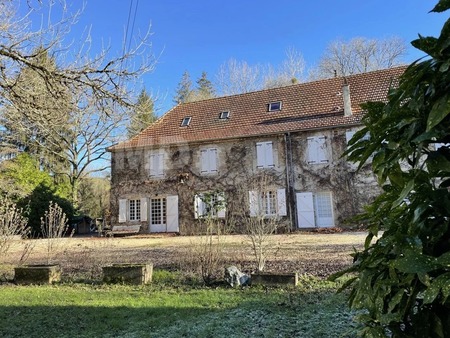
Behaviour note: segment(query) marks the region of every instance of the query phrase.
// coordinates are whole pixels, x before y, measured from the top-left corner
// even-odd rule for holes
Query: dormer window
[[[229,119],[230,115],[230,112],[228,111],[224,111],[219,114],[219,119]]]
[[[181,127],[184,127],[189,126],[191,119],[191,117],[187,117],[183,118],[183,119],[181,123]]]
[[[281,110],[282,102],[280,101],[273,101],[275,102],[270,102],[268,105],[268,111],[270,112],[275,111],[279,111]]]

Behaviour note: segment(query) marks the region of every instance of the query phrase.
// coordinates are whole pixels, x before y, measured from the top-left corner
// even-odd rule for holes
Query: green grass
[[[155,271],[154,283],[146,286],[63,284],[47,286],[0,286],[0,337],[7,337],[355,337],[355,326],[352,320],[353,314],[346,308],[344,295],[335,293],[335,287],[333,283],[303,277],[298,288],[269,288],[255,287],[240,289],[233,289],[225,287],[207,288],[180,283],[180,277],[173,274]]]

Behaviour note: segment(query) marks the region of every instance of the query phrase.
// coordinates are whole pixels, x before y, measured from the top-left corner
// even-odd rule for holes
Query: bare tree
[[[289,47],[286,51],[286,57],[279,66],[267,65],[265,66],[260,64],[254,65],[250,65],[245,61],[239,61],[232,59],[221,65],[216,76],[216,85],[221,95],[231,95],[244,93],[259,90],[284,86],[296,83],[302,81],[305,64],[302,54],[293,47]]]
[[[35,72],[37,76],[41,77],[47,87],[48,92],[56,96],[63,90],[82,92],[91,97],[99,111],[110,101],[121,107],[134,105],[129,94],[131,89],[128,85],[128,81],[134,79],[146,72],[153,70],[155,63],[155,55],[146,53],[145,49],[150,45],[148,41],[150,34],[149,30],[142,38],[137,39],[135,47],[114,58],[110,58],[110,52],[108,47],[103,48],[97,55],[91,57],[91,38],[88,31],[78,49],[74,43],[68,46],[63,45],[64,38],[79,16],[80,12],[68,16],[67,7],[64,1],[39,1],[40,6],[30,7],[28,14],[21,16],[14,6],[20,2],[2,1],[0,5],[0,103],[16,104],[21,101],[25,105],[29,104],[27,97],[16,91],[17,85],[15,74],[21,69],[27,68]],[[33,31],[29,17],[36,12],[42,12],[47,8],[51,14],[53,6],[61,6],[62,13],[60,20],[54,23],[49,19],[46,26]],[[35,52],[40,45],[45,50],[56,60],[58,67],[52,68],[44,66],[40,63]]]
[[[3,257],[10,247],[15,236],[16,237],[23,238],[27,237],[29,233],[29,229],[27,226],[27,220],[22,214],[22,210],[20,209],[13,203],[6,198],[0,197],[0,253]]]
[[[41,218],[41,231],[44,238],[46,242],[46,251],[47,259],[46,264],[50,264],[51,262],[59,252],[61,244],[61,239],[66,235],[70,236],[73,234],[66,234],[67,230],[67,224],[68,220],[65,214],[62,209],[58,204],[51,201],[48,208],[45,212],[44,217]]]
[[[216,79],[218,90],[222,95],[232,95],[250,92],[261,89],[262,85],[260,79],[261,67],[257,65],[253,66],[249,65],[246,61],[238,61],[235,59],[229,59],[228,61],[220,66]]]
[[[403,63],[402,58],[406,52],[406,44],[402,39],[395,37],[384,39],[370,39],[359,37],[347,41],[341,40],[337,40],[330,43],[320,60],[318,66],[312,69],[309,76],[312,80],[339,76],[344,76],[393,67]]]
[[[36,7],[29,7],[29,13],[23,16],[18,15],[15,6],[18,2],[0,1],[0,109],[5,113],[7,107],[34,122],[20,124],[26,135],[32,135],[39,129],[39,137],[34,137],[33,142],[43,147],[66,164],[66,170],[63,174],[68,175],[72,188],[73,203],[77,205],[77,188],[80,180],[85,174],[105,170],[105,148],[113,143],[119,136],[118,129],[126,124],[126,111],[134,106],[135,100],[131,83],[141,75],[152,70],[155,65],[155,56],[148,52],[150,32],[146,32],[143,37],[137,39],[134,48],[124,49],[121,55],[111,58],[109,48],[105,46],[96,56],[91,56],[91,39],[88,31],[82,39],[81,45],[76,47],[75,43],[68,46],[63,45],[65,36],[80,14],[68,15],[65,1],[46,1],[30,2]],[[61,6],[61,18],[54,23],[49,16],[48,24],[32,31],[29,15],[48,9],[51,14],[53,6]],[[56,106],[62,107],[56,117],[49,113],[48,104],[49,98],[53,98]],[[20,76],[26,71],[40,86],[27,86]],[[52,62],[42,62],[43,52],[51,56]],[[94,167],[96,162],[101,164]]]
[[[288,85],[297,83],[303,81],[303,75],[305,68],[305,62],[302,54],[293,47],[289,47],[286,51],[286,57],[277,70],[273,66],[269,65],[264,73],[264,88],[274,88]]]

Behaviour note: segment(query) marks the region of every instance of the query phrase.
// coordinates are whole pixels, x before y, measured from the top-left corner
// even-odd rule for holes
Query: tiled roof
[[[390,86],[404,71],[406,66],[348,76],[346,80],[349,86],[353,115],[344,117],[342,90],[345,78],[334,78],[230,96],[216,98],[178,105],[170,110],[156,122],[131,139],[112,146],[110,151],[126,148],[210,141],[281,133],[359,124],[363,113],[359,104],[369,101],[385,101]],[[275,101],[282,101],[282,107],[281,111],[268,112],[267,105]],[[188,127],[181,127],[181,123],[184,117],[191,117],[191,121]],[[219,119],[220,112],[230,111],[230,119]]]

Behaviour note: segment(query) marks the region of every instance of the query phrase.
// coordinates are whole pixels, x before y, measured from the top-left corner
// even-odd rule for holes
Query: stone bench
[[[129,226],[123,225],[115,225],[109,230],[105,230],[105,235],[109,237],[112,237],[116,235],[121,236],[129,235],[138,234],[140,230],[140,225],[127,225]]]

